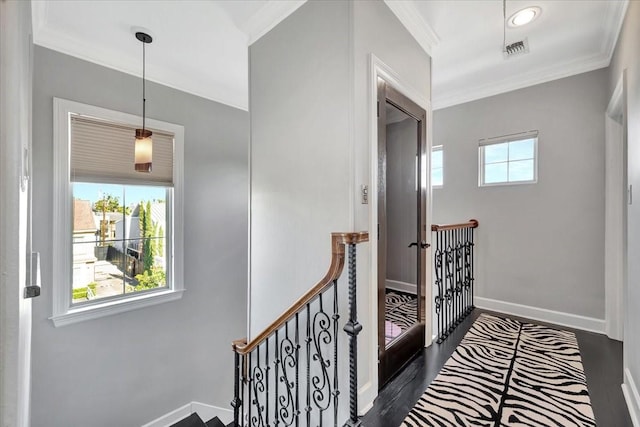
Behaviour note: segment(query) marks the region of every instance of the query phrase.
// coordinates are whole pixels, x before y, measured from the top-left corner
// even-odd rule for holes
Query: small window
[[[145,122],[153,132],[153,170],[149,173],[136,172],[134,167],[133,142],[135,131],[142,119],[136,116],[60,99],[54,99],[54,186],[53,239],[55,247],[53,265],[53,322],[57,326],[117,313],[180,298],[183,290],[182,182],[184,127],[149,119]]]
[[[537,132],[507,139],[504,137],[480,141],[479,152],[479,186],[485,186],[510,184],[533,183],[537,182]]]
[[[439,145],[432,148],[431,159],[431,184],[432,188],[442,188],[443,184],[443,146]]]

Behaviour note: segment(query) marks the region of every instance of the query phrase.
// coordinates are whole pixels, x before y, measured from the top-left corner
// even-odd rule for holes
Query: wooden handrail
[[[479,224],[478,220],[472,219],[467,222],[463,223],[451,224],[447,224],[441,225],[433,224],[431,227],[431,231],[438,231],[453,230],[467,228],[477,228]]]
[[[232,347],[235,352],[242,355],[248,354],[281,327],[316,297],[332,284],[334,280],[338,279],[342,272],[345,261],[345,244],[356,244],[368,241],[368,232],[337,233],[333,232],[331,244],[332,248],[331,264],[325,276],[313,287],[292,305],[272,323],[248,343],[246,338],[233,341]]]

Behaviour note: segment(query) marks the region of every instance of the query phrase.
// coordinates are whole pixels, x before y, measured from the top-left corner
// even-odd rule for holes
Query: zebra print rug
[[[426,426],[458,427],[463,426],[563,426],[596,426],[589,398],[586,381],[576,337],[572,332],[557,330],[538,325],[482,314],[473,325],[448,361],[405,419],[402,425],[407,427]]]
[[[406,293],[387,290],[385,297],[385,339],[387,345],[415,324],[417,323],[417,296]]]
[[[385,319],[392,322],[400,327],[404,332],[417,323],[417,296],[401,292],[387,291],[385,301]]]

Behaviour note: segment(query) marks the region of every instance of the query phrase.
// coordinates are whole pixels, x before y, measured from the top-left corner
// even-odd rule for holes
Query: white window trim
[[[495,142],[483,142],[487,140],[481,140],[478,149],[478,187],[510,186],[515,185],[521,185],[536,184],[538,180],[538,135],[537,131],[531,131],[520,136],[508,139],[503,137],[498,137]],[[508,181],[493,183],[484,183],[484,147],[488,146],[524,140],[528,139],[534,139],[534,145],[533,162],[534,160],[533,171],[534,175],[532,180],[520,181]],[[510,161],[505,162],[509,163]]]
[[[172,199],[173,212],[167,212],[167,221],[172,221],[172,254],[166,254],[173,273],[172,287],[162,291],[134,294],[130,297],[117,299],[89,305],[72,306],[71,295],[72,262],[72,186],[70,180],[70,147],[69,116],[73,113],[86,115],[133,126],[139,126],[142,117],[57,98],[53,99],[53,109],[54,176],[53,185],[54,202],[53,211],[53,295],[53,311],[51,319],[56,327],[115,314],[170,301],[180,299],[184,290],[183,198],[184,127],[179,125],[146,118],[148,127],[174,133],[174,158],[173,179],[174,187]]]
[[[441,169],[443,170],[443,177],[442,175],[443,180],[443,184],[437,185],[432,185],[431,189],[439,189],[443,188],[444,184],[444,152],[443,145],[432,146],[432,152],[431,154],[436,151],[441,151],[442,153],[442,165]],[[433,169],[433,164],[431,161],[431,166]],[[431,175],[431,183],[433,177]]]

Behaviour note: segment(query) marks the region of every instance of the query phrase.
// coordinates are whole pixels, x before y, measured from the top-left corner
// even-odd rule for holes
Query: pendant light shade
[[[152,168],[152,155],[153,147],[151,135],[153,135],[151,131],[144,129],[136,129],[135,146],[135,170],[139,172],[151,172]]]
[[[146,33],[140,32],[136,32],[135,36],[143,45],[143,79],[142,77],[143,88],[142,92],[143,98],[143,118],[142,129],[136,129],[135,134],[135,144],[134,151],[135,171],[142,172],[150,173],[152,170],[152,153],[153,151],[152,132],[145,128],[146,110],[145,83],[145,45],[152,42],[152,37]]]

